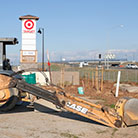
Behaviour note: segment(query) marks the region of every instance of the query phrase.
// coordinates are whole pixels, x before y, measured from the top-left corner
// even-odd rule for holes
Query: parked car
[[[88,62],[80,62],[80,63],[79,67],[82,68],[84,66],[88,66],[89,65]]]
[[[132,69],[138,69],[138,66],[135,64],[129,64],[125,66],[127,67],[125,68]]]

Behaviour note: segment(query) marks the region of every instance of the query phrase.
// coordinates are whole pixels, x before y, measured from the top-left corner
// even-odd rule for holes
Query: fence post
[[[74,76],[72,74],[72,85],[74,85]]]
[[[103,91],[103,68],[102,66],[101,73],[101,91]]]
[[[137,78],[136,82],[138,82],[138,71],[136,71],[137,73],[136,77],[137,75]]]
[[[120,80],[121,72],[122,71],[118,71],[117,83],[115,96],[118,97],[119,87]]]
[[[94,88],[94,72],[92,70],[92,88]]]
[[[95,78],[96,90],[98,91],[99,90],[98,81],[98,67],[96,67],[96,71]]]
[[[61,85],[64,89],[64,68],[62,68],[61,71]]]

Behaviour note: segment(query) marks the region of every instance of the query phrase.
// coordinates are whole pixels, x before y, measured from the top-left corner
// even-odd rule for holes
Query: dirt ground
[[[33,107],[27,107],[24,105],[20,105],[22,106],[17,106],[11,111],[7,113],[4,113],[0,115],[0,137],[3,138],[96,138],[124,138],[122,137],[129,138],[136,138],[138,135],[138,126],[136,126],[125,128],[120,128],[118,129],[114,128],[110,128],[106,126],[104,126],[93,121],[82,117],[72,113],[64,112],[59,112],[50,111],[46,113],[36,112],[33,111]]]
[[[115,88],[114,85],[116,83],[110,82],[104,82],[103,87],[103,91],[98,91],[93,87],[92,86],[90,83],[86,83],[83,88],[84,88],[84,95],[79,95],[78,92],[77,88],[83,85],[77,86],[73,86],[65,87],[65,91],[68,93],[71,93],[72,95],[81,96],[85,96],[90,99],[99,100],[102,102],[98,102],[101,104],[105,106],[110,106],[115,105],[118,100],[123,97],[127,97],[138,98],[138,93],[127,93],[129,92],[119,90],[119,94],[118,97],[115,97],[116,86]],[[134,83],[128,83],[126,84],[131,84],[133,86],[138,86],[138,84]]]

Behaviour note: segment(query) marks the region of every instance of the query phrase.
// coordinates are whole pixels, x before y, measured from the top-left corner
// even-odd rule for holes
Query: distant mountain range
[[[101,54],[101,59],[105,59],[105,56],[108,54],[113,54],[115,55],[115,59],[127,59],[129,61],[138,61],[138,50],[127,50],[123,49],[121,50],[117,50],[113,49],[113,50],[104,51],[96,50],[80,51],[67,51],[61,52],[51,51],[50,53],[50,57],[51,61],[62,61],[62,59],[64,59],[68,61],[77,60],[95,60],[99,59],[99,54]]]
[[[94,50],[88,50],[80,51],[82,50],[74,51],[60,51],[62,52],[57,51],[53,51],[49,52],[50,57],[50,61],[62,61],[64,59],[66,61],[73,61],[77,60],[75,61],[88,60],[95,60],[99,59],[99,54],[101,54],[101,59],[104,59],[107,54],[113,54],[115,55],[115,59],[125,59],[129,61],[138,61],[138,49],[133,49],[129,50],[125,49],[114,49],[106,51]],[[10,62],[14,65],[18,65],[20,58],[19,60],[20,55],[11,54],[11,53],[6,56],[12,61]],[[41,53],[38,52],[38,62],[41,62]],[[47,57],[45,54],[45,61],[47,61]]]

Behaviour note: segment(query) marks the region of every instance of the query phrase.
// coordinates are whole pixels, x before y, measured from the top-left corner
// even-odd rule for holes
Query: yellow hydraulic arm
[[[108,126],[113,127],[122,127],[122,123],[123,124],[120,116],[118,116],[116,112],[113,110],[109,109],[105,107],[103,107],[100,105],[95,104],[84,100],[74,96],[72,96],[69,94],[62,92],[57,92],[56,94],[56,98],[57,96],[62,106],[62,108],[63,108],[69,111],[80,115],[95,121]]]

